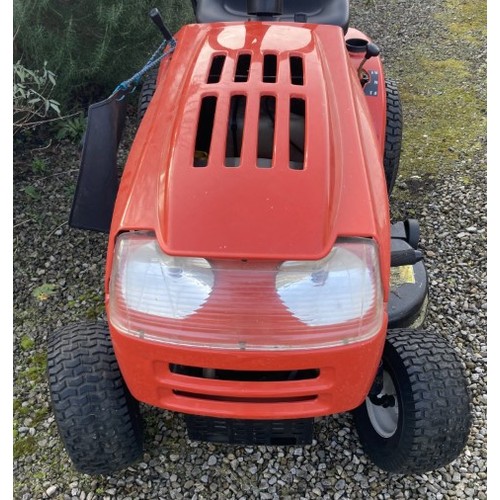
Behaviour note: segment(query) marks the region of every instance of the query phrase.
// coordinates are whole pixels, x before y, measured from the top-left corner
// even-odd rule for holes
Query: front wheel
[[[425,331],[402,330],[391,330],[388,334],[382,360],[382,371],[366,401],[353,412],[358,435],[365,452],[377,466],[389,472],[409,474],[426,472],[446,465],[458,457],[466,444],[471,424],[470,405],[466,379],[461,362],[453,349],[443,338]]]
[[[142,456],[143,442],[142,424],[138,403],[129,392],[122,377],[114,353],[107,324],[97,322],[65,326],[48,337],[48,378],[53,410],[62,441],[76,469],[87,474],[109,474],[129,466]]]

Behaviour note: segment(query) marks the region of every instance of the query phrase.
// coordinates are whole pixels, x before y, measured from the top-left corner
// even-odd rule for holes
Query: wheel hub
[[[375,431],[383,438],[389,438],[393,436],[397,430],[399,417],[399,409],[395,387],[392,379],[388,372],[384,370],[383,375],[383,386],[379,394],[374,398],[367,397],[366,402],[366,407],[369,419]]]

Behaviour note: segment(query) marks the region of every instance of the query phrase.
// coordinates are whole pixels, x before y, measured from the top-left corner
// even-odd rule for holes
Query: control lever
[[[375,44],[371,42],[366,45],[366,50],[365,55],[358,68],[358,76],[361,81],[363,81],[364,80],[363,75],[363,67],[367,60],[373,57],[377,57],[380,53],[380,48]]]
[[[165,24],[158,9],[159,8],[154,8],[150,11],[149,15],[151,19],[161,32],[166,41],[169,42],[174,38],[165,25]]]

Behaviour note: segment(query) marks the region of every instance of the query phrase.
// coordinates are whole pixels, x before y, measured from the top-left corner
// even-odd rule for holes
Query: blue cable
[[[130,78],[120,83],[114,90],[112,94],[113,95],[120,91],[129,91],[128,94],[133,92],[143,76],[154,67],[165,57],[173,53],[176,47],[176,42],[173,37],[168,43],[171,46],[162,55],[161,53],[165,48],[167,46],[167,41],[163,41],[153,54],[144,67]]]

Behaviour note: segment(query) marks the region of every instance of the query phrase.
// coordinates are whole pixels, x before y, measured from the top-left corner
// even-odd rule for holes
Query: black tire
[[[158,73],[158,69],[152,69],[146,76],[142,86],[139,98],[138,109],[138,123],[140,123],[153,97],[156,88],[156,84]]]
[[[471,424],[470,405],[466,379],[461,362],[454,350],[443,338],[425,331],[403,330],[393,330],[388,333],[382,359],[382,365],[385,377],[389,377],[393,384],[396,404],[387,408],[372,403],[369,397],[353,413],[358,435],[365,452],[378,467],[390,472],[406,474],[423,473],[446,465],[459,456],[466,444]],[[389,378],[385,380],[384,388],[390,396]]]
[[[402,139],[403,121],[402,110],[399,93],[395,82],[391,80],[386,80],[386,127],[384,157],[384,169],[386,180],[388,194],[391,194],[396,180],[399,167]]]
[[[87,474],[108,474],[124,468],[138,460],[143,455],[143,441],[142,422],[137,401],[130,394],[121,375],[114,353],[106,323],[92,323],[65,326],[48,337],[48,375],[53,411],[63,443],[76,469]]]

